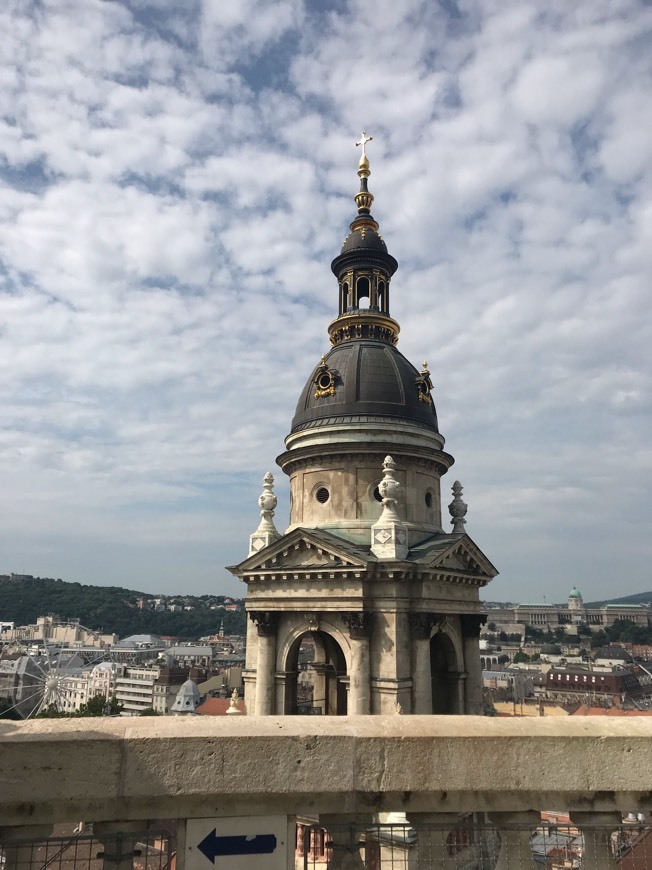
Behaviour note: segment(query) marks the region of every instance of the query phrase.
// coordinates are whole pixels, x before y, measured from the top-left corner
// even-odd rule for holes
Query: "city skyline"
[[[651,483],[649,451],[651,342],[647,297],[652,228],[652,103],[649,92],[651,7],[643,2],[553,2],[543,11],[517,3],[425,2],[194,2],[182,11],[157,2],[45,2],[0,11],[6,42],[3,98],[0,327],[2,422],[0,429],[0,569],[163,594],[246,594],[222,567],[242,560],[259,517],[257,501],[265,471],[275,473],[280,531],[289,516],[287,481],[276,466],[301,388],[328,345],[326,328],[337,312],[337,284],[329,270],[355,213],[357,141],[363,128],[374,138],[368,147],[375,216],[399,269],[392,283],[392,314],[402,325],[398,348],[413,362],[428,360],[441,432],[457,463],[441,481],[445,531],[452,481],[460,479],[469,508],[466,530],[501,572],[482,597],[502,601],[564,600],[575,584],[587,601],[649,591]]]

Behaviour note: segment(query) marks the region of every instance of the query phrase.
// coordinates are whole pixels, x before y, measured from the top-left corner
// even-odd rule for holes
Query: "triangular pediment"
[[[467,535],[449,535],[441,534],[429,539],[411,550],[410,557],[421,565],[432,569],[436,568],[453,572],[463,572],[490,580],[498,574],[497,570],[480,549]]]
[[[440,563],[442,567],[461,570],[469,570],[469,562],[468,558],[465,558],[463,554],[454,552],[449,554]]]
[[[237,565],[227,569],[238,576],[245,573],[255,572],[344,568],[364,569],[372,556],[362,548],[323,530],[313,530],[296,528]]]

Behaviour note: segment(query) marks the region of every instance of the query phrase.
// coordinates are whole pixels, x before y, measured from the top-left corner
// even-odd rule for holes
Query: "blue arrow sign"
[[[244,855],[270,854],[275,851],[277,844],[277,837],[272,834],[265,834],[249,837],[245,835],[235,836],[217,836],[216,827],[196,846],[213,865],[216,857]]]

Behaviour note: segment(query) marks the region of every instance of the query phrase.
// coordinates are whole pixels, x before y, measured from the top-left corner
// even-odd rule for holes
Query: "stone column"
[[[504,812],[490,813],[489,817],[491,821],[499,830],[501,841],[501,847],[495,870],[527,870],[534,867],[534,863],[530,843],[532,833],[541,822],[541,817],[539,812],[529,810],[520,812]]]
[[[23,826],[0,827],[0,844],[5,856],[4,870],[30,870],[34,862],[34,852],[37,845],[46,841],[52,835],[53,825],[26,825]]]
[[[432,714],[432,683],[430,653],[430,639],[432,627],[435,619],[434,614],[428,613],[412,613],[408,616],[412,643],[413,659],[413,685],[412,710],[414,714]]]
[[[463,642],[464,665],[467,676],[465,687],[465,708],[464,712],[468,715],[483,715],[482,689],[482,671],[480,659],[479,640],[481,626],[488,617],[484,614],[461,614],[460,618]]]
[[[584,839],[584,850],[582,866],[594,870],[615,870],[619,865],[614,856],[611,846],[613,833],[619,829],[622,823],[622,815],[618,812],[570,812],[570,819],[580,829]]]
[[[457,715],[463,715],[465,712],[465,684],[467,676],[465,672],[450,672],[444,676],[448,684],[449,697],[451,706],[451,713]]]
[[[417,835],[416,860],[415,870],[452,870],[457,864],[454,856],[449,855],[447,840],[452,830],[458,825],[460,815],[453,813],[407,813],[407,820],[414,829]]]
[[[249,615],[256,625],[258,636],[258,649],[256,677],[255,715],[274,715],[275,690],[274,678],[276,650],[276,632],[278,620],[278,613],[266,611],[250,611]]]
[[[103,856],[103,870],[132,870],[133,864],[134,851],[138,837],[143,837],[147,825],[147,821],[112,821],[93,823],[93,837],[102,843],[104,849]]]
[[[372,816],[357,816],[333,814],[325,815],[319,815],[319,822],[327,831],[327,852],[330,856],[325,870],[363,870],[365,866],[360,854],[360,838],[358,833],[363,826],[371,824]]]
[[[277,682],[276,689],[276,711],[283,711],[284,716],[297,713],[297,699],[298,671],[286,671],[280,674],[276,674],[275,678]]]
[[[371,615],[367,612],[345,612],[341,614],[342,620],[348,629],[351,642],[351,673],[349,674],[348,715],[367,715],[371,713],[370,702],[370,669],[369,638],[371,626]]]

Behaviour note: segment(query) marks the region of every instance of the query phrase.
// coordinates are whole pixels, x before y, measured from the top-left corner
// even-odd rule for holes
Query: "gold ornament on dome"
[[[336,372],[330,370],[325,360],[325,356],[322,355],[321,363],[317,370],[313,379],[313,383],[317,386],[314,395],[315,398],[321,398],[335,395],[335,380]]]
[[[418,399],[421,401],[431,405],[433,404],[430,393],[433,387],[427,362],[424,361],[422,370],[418,378],[415,379],[415,383],[418,391]]]

